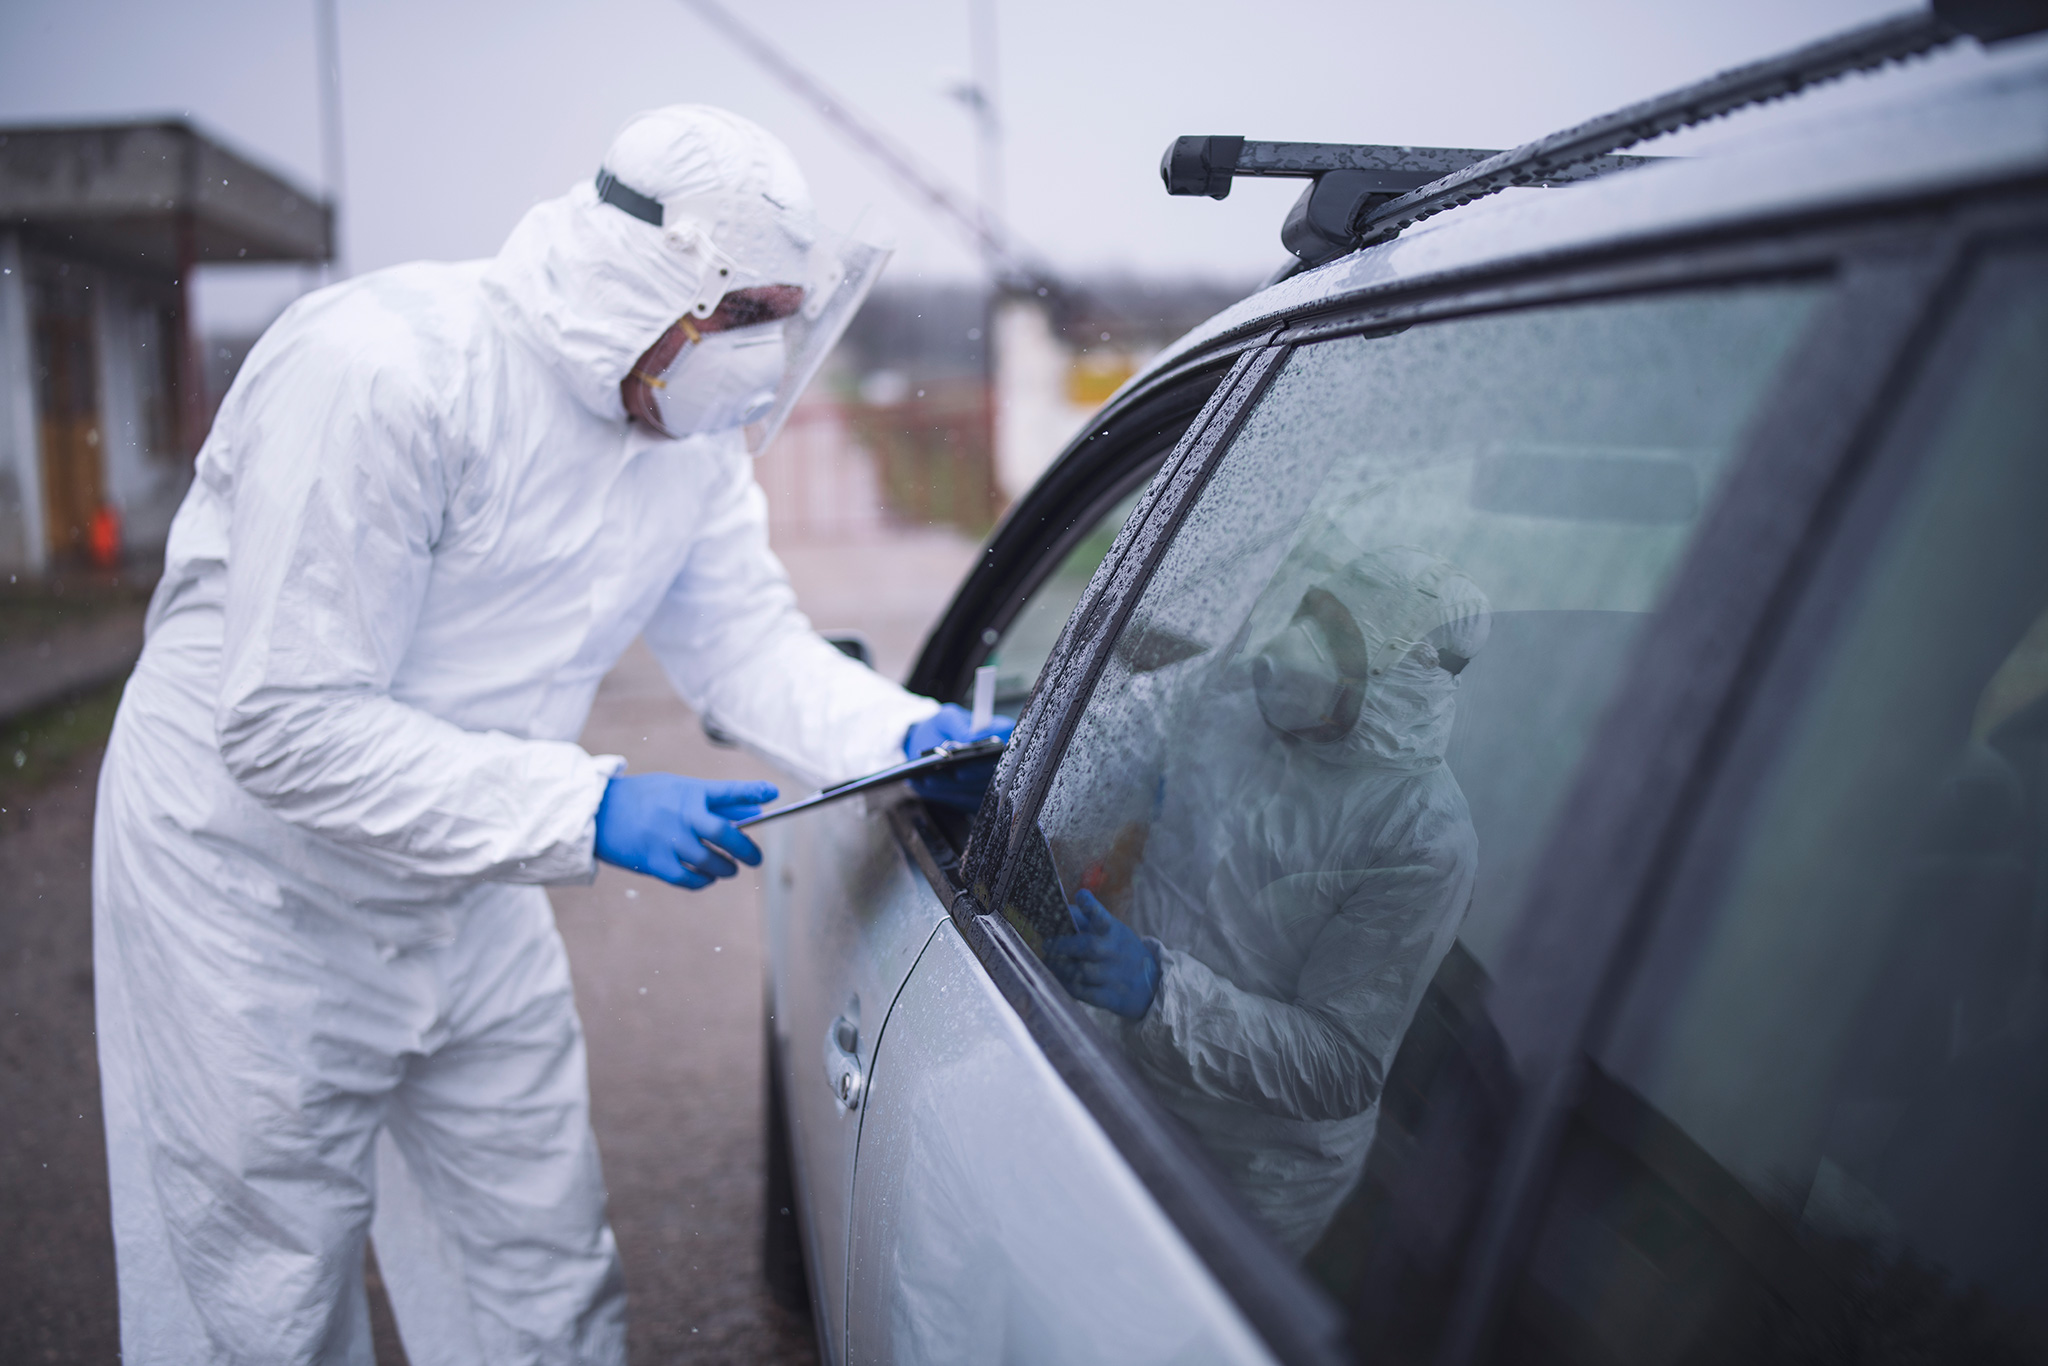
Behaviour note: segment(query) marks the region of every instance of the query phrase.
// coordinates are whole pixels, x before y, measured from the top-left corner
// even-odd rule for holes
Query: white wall
[[[0,571],[12,575],[42,574],[47,564],[34,373],[34,356],[29,297],[19,238],[12,234],[0,234]]]
[[[996,376],[995,467],[997,480],[1005,499],[1013,502],[1022,495],[1085,423],[1094,409],[1073,404],[1067,397],[1067,375],[1073,359],[1069,348],[1055,335],[1045,306],[1033,299],[1008,297],[997,300],[994,310],[993,331]]]

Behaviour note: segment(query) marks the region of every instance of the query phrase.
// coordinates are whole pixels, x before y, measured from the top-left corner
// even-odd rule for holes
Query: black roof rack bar
[[[1229,195],[1234,176],[1312,179],[1332,171],[1355,171],[1371,175],[1384,193],[1403,193],[1497,154],[1496,150],[1297,142],[1255,141],[1233,136],[1185,136],[1176,139],[1163,156],[1159,169],[1168,195],[1204,195],[1221,200]]]
[[[1235,175],[1255,177],[1309,178],[1333,170],[1379,171],[1399,180],[1434,169],[1440,176],[1495,154],[1485,149],[1258,141],[1243,140],[1233,168]]]
[[[1234,177],[1305,178],[1313,182],[1290,211],[1282,228],[1283,245],[1303,260],[1314,264],[1356,247],[1353,225],[1364,210],[1442,180],[1448,175],[1502,155],[1487,149],[1253,141],[1233,136],[1186,136],[1175,139],[1161,159],[1160,172],[1168,194],[1228,197]],[[1642,164],[1655,158],[1616,156],[1585,157],[1553,174],[1520,182],[1540,186],[1562,184]]]
[[[1507,187],[1552,181],[1562,172],[1618,149],[1753,105],[1790,95],[1807,86],[1917,56],[1967,35],[1989,43],[2048,28],[2048,4],[2041,0],[1936,0],[1930,9],[1877,21],[1632,105],[1471,165],[1389,201],[1365,206],[1350,225],[1353,248],[1389,238],[1415,222]]]
[[[1446,175],[1500,154],[1498,149],[1445,148],[1391,145],[1261,141],[1222,136],[1185,136],[1176,139],[1161,159],[1160,174],[1169,195],[1203,195],[1220,199],[1228,196],[1233,177],[1314,179],[1334,171],[1357,172],[1373,193],[1398,194],[1425,186]],[[1635,157],[1604,157],[1572,168],[1546,183],[1568,183],[1651,159]]]

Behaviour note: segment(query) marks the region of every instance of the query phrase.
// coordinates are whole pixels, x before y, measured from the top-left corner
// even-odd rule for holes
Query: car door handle
[[[856,1109],[861,1103],[864,1079],[858,1055],[859,1036],[857,1024],[846,1015],[840,1015],[829,1028],[824,1043],[824,1058],[827,1081],[841,1114]]]

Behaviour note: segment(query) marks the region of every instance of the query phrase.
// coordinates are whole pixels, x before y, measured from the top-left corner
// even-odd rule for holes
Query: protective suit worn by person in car
[[[1358,1178],[1374,1132],[1382,1083],[1409,1023],[1470,902],[1478,848],[1464,796],[1442,760],[1455,715],[1457,675],[1484,644],[1491,616],[1484,593],[1443,559],[1404,547],[1359,554],[1331,531],[1291,558],[1264,598],[1296,605],[1277,630],[1200,692],[1201,718],[1178,729],[1208,738],[1173,750],[1121,924],[1085,891],[1077,898],[1075,935],[1047,942],[1047,963],[1078,998],[1098,1006],[1169,1108],[1190,1123],[1245,1197],[1292,1252],[1307,1252]]]
[[[562,947],[541,884],[589,881],[600,842],[599,809],[622,762],[576,745],[598,683],[632,639],[642,635],[685,700],[760,753],[813,782],[849,777],[898,761],[907,730],[937,710],[840,654],[810,629],[766,540],[765,502],[735,420],[760,409],[763,357],[704,356],[673,377],[672,436],[627,418],[621,383],[658,337],[746,285],[803,287],[814,229],[805,183],[785,148],[754,125],[712,108],[678,106],[638,117],[614,142],[599,178],[529,211],[494,260],[388,268],[301,299],[261,338],[221,408],[172,531],[143,657],[125,694],[101,776],[94,861],[96,1005],[127,1362],[369,1362],[362,1270],[368,1230],[414,1362],[622,1362],[623,1290],[589,1118],[583,1044]],[[762,797],[701,784],[663,798],[708,828]],[[610,838],[637,849],[662,803],[640,800]]]

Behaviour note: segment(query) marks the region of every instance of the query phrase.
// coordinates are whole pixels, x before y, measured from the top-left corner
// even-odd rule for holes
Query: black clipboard
[[[946,741],[916,758],[867,775],[825,788],[817,793],[735,822],[738,827],[748,827],[832,803],[849,796],[900,781],[973,763],[990,761],[1000,757],[1005,747],[1005,740],[994,736],[968,742]]]

